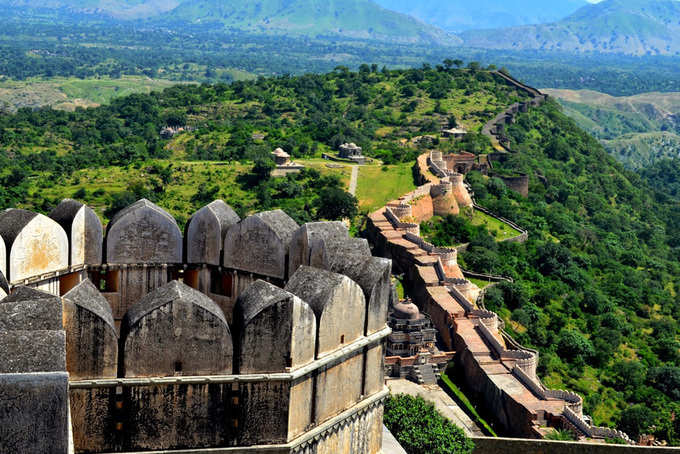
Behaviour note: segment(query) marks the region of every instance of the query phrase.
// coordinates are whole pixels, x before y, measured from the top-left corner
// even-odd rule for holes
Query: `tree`
[[[354,218],[358,212],[358,200],[352,195],[340,188],[334,187],[322,189],[317,200],[317,217],[321,219],[333,220],[350,219]]]
[[[464,431],[453,424],[439,413],[433,405],[420,397],[414,397],[402,394],[393,396],[387,401],[385,406],[384,423],[391,432],[409,454],[470,454],[474,446],[471,440],[466,437]]]
[[[633,439],[637,439],[641,435],[647,432],[654,423],[652,410],[647,405],[641,404],[630,406],[623,410],[618,426],[618,428],[626,433]]]

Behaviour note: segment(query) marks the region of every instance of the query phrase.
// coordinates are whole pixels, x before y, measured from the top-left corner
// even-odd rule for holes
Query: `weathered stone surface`
[[[66,332],[66,353],[67,369],[72,379],[99,378],[113,378],[117,377],[118,337],[111,309],[107,301],[89,280],[85,280],[64,295],[64,328]]]
[[[65,348],[65,336],[64,331],[0,331],[0,374],[47,372],[66,371]]]
[[[125,377],[154,376],[231,374],[232,370],[233,346],[229,327],[221,310],[214,302],[201,293],[177,281],[174,281],[149,294],[128,310],[122,322],[121,331],[123,363]]]
[[[9,292],[9,285],[3,273],[0,270],[0,299],[4,298]]]
[[[316,251],[324,248],[324,241],[328,239],[344,240],[349,238],[348,230],[342,222],[315,222],[305,224],[298,229],[293,236],[290,244],[289,261],[289,271],[290,275],[294,274],[301,265],[310,266],[312,254]]]
[[[94,211],[87,206],[73,199],[64,199],[48,216],[58,223],[65,231],[69,240],[69,257],[71,266],[76,266],[84,264],[93,265],[98,265],[102,263],[103,253],[103,228],[100,220]]]
[[[62,270],[68,268],[68,240],[66,234],[59,224],[45,216],[24,210],[10,209],[0,213],[0,235],[4,240],[8,257],[7,272],[7,278],[12,283],[43,274]]]
[[[5,242],[0,235],[0,298],[6,295],[9,291],[9,285],[6,279],[7,269],[7,258]]]
[[[367,306],[366,333],[368,335],[383,329],[386,323],[391,287],[391,261],[387,259],[357,255],[338,253],[331,266],[331,271],[346,275],[360,286],[363,290]]]
[[[310,267],[301,266],[288,282],[285,290],[299,297],[310,305],[314,311],[317,318],[317,359],[335,350],[360,338],[364,332],[365,308],[365,301],[363,293],[360,287],[346,276]]]
[[[332,270],[335,266],[335,262],[343,261],[345,256],[353,256],[367,258],[371,257],[371,252],[367,240],[358,238],[339,239],[329,238],[323,241],[323,247],[316,249],[312,254],[310,262],[310,266],[328,270]]]
[[[225,267],[279,279],[286,279],[288,248],[294,233],[299,228],[294,220],[281,210],[276,210],[252,215],[229,229],[225,238],[223,263]]]
[[[0,331],[37,331],[62,330],[62,303],[59,297],[32,288],[20,286],[16,288],[10,296],[0,301]]]
[[[230,227],[240,222],[240,218],[233,209],[222,200],[216,200],[196,212],[188,222],[185,231],[185,247],[187,263],[196,264],[208,264],[217,266],[221,265],[221,254],[226,234]]]
[[[182,235],[174,218],[158,206],[145,199],[143,199],[120,211],[112,220],[107,227],[105,245],[107,262],[111,264],[123,264],[146,263],[154,264],[181,263],[183,243]]]
[[[309,305],[290,293],[263,281],[259,280],[249,287],[245,293],[240,296],[235,307],[234,320],[238,335],[237,346],[237,372],[243,374],[284,372],[287,368],[297,368],[314,360],[316,331],[316,321],[314,313]]]
[[[66,454],[68,450],[68,375],[64,373],[42,373],[40,374],[14,374],[0,375],[0,452],[10,454]]]

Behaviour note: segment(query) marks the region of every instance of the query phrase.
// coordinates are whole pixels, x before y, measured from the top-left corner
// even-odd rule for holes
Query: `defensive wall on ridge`
[[[374,253],[392,260],[394,269],[403,274],[409,294],[422,311],[429,314],[445,348],[456,352],[455,359],[465,378],[468,387],[481,397],[483,403],[507,433],[517,436],[531,438],[542,438],[548,426],[569,430],[579,437],[593,439],[620,438],[631,444],[625,433],[616,430],[590,426],[583,414],[583,400],[577,394],[567,391],[546,389],[537,376],[538,352],[523,348],[503,332],[497,315],[477,305],[481,290],[467,279],[457,263],[457,249],[437,248],[419,237],[419,224],[435,215],[435,188],[443,183],[457,187],[454,198],[459,205],[472,207],[493,216],[521,233],[510,241],[525,241],[529,238],[526,229],[475,205],[461,178],[455,178],[441,167],[441,153],[434,152],[419,156],[414,174],[423,185],[370,215],[364,233],[374,247]],[[487,276],[491,280],[502,280],[500,276]]]
[[[91,209],[73,200],[65,200],[48,216],[17,209],[0,212],[0,289],[7,297],[0,301],[0,440],[0,451],[26,454],[122,452],[214,449],[242,453],[375,454],[381,451],[383,401],[387,394],[384,384],[384,339],[391,333],[386,323],[391,284],[391,261],[373,256],[365,239],[352,239],[340,222],[297,224],[280,210],[240,218],[223,201],[215,201],[193,215],[183,235],[171,215],[144,199],[117,213],[105,230]]]

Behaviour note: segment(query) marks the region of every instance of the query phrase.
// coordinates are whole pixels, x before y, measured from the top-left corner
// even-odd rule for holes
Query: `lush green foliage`
[[[673,159],[665,159],[658,161],[654,164],[640,171],[641,176],[656,190],[660,192],[671,196],[676,199],[680,199],[680,157]]]
[[[464,454],[471,453],[474,446],[471,440],[466,437],[463,430],[454,425],[437,411],[434,405],[419,397],[415,398],[407,395],[396,395],[387,400],[385,406],[384,423],[390,431],[409,454]]]
[[[400,140],[439,131],[441,122],[452,116],[469,129],[478,129],[491,115],[524,96],[489,72],[426,67],[421,69],[391,71],[365,65],[356,74],[341,67],[327,75],[286,76],[232,84],[179,86],[149,95],[139,94],[113,100],[111,104],[97,108],[64,112],[47,109],[21,110],[16,115],[0,115],[0,208],[21,204],[41,210],[55,202],[41,198],[41,191],[32,190],[80,169],[113,166],[125,166],[150,159],[160,160],[179,159],[214,161],[269,162],[272,149],[280,146],[295,158],[320,157],[322,152],[331,153],[343,142],[355,142],[362,146],[365,154],[379,158],[385,163],[412,162],[422,150],[413,144],[402,145]],[[236,181],[244,188],[256,192],[260,208],[282,205],[281,199],[297,199],[295,179],[283,179],[265,188],[254,183],[252,178],[244,177]],[[191,130],[168,140],[162,140],[158,132],[166,125],[189,125]],[[161,194],[167,184],[157,179],[144,183],[147,191]],[[447,141],[440,146],[454,148],[457,144]],[[262,179],[261,169],[255,171],[255,180]],[[304,204],[295,210],[310,211]],[[36,196],[31,200],[26,195],[30,192]]]
[[[531,175],[530,195],[527,200],[477,173],[467,175],[479,203],[529,229],[531,239],[525,244],[494,243],[470,249],[461,259],[468,269],[504,274],[515,278],[515,284],[503,283],[487,291],[487,308],[500,312],[507,322],[506,326],[520,342],[541,350],[540,374],[548,386],[575,390],[585,396],[585,410],[599,424],[619,423],[679,443],[680,432],[671,415],[679,413],[678,399],[670,386],[676,386],[680,361],[680,330],[676,321],[680,316],[680,266],[679,205],[657,197],[637,175],[626,171],[609,156],[600,145],[560,112],[558,104],[551,102],[522,116],[509,130],[513,149],[519,151],[502,165],[508,170]],[[639,412],[625,409],[630,404],[639,403],[652,410],[641,417]]]

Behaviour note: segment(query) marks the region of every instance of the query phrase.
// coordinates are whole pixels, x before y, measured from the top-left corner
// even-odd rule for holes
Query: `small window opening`
[[[181,373],[182,371],[182,363],[181,361],[177,361],[174,363],[174,367],[175,373]]]
[[[340,341],[341,344],[344,344],[345,342],[345,337],[346,336],[342,335]]]

